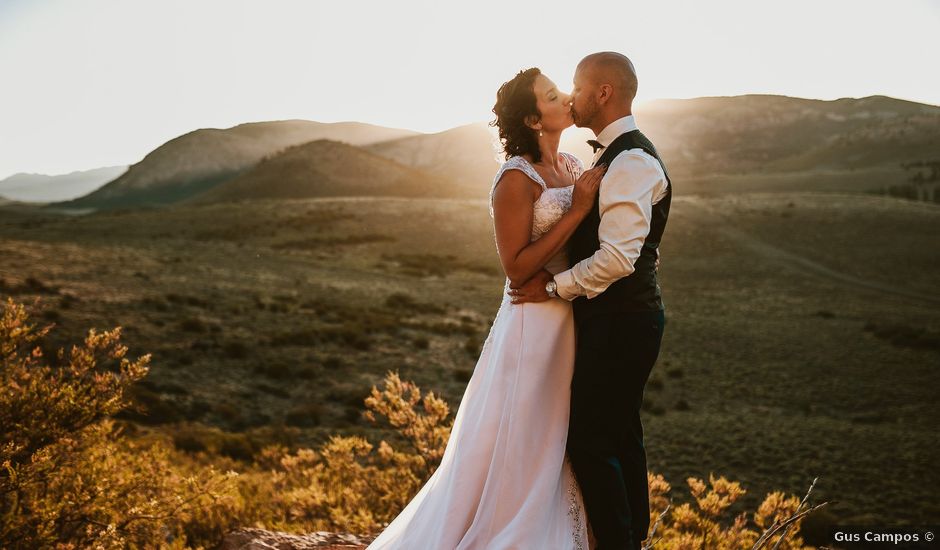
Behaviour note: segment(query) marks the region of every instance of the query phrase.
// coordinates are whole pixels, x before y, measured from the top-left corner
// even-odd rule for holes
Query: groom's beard
[[[589,127],[593,119],[596,115],[599,109],[596,103],[592,102],[585,106],[585,108],[580,112],[576,110],[572,105],[571,112],[572,118],[576,126],[580,128]]]

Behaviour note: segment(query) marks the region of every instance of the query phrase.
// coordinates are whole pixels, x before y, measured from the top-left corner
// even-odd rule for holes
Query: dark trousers
[[[647,468],[640,413],[644,389],[659,352],[665,321],[664,311],[606,314],[577,323],[577,345],[571,397],[571,412],[567,447],[570,459],[581,489],[587,514],[600,550],[639,549],[648,532],[650,520]]]

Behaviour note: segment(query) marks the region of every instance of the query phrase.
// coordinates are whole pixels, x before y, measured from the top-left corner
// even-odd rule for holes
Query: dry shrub
[[[149,355],[131,361],[120,343],[120,329],[102,333],[91,331],[83,344],[61,353],[60,369],[47,365],[39,346],[49,329],[30,324],[24,307],[8,299],[0,319],[0,355],[2,362],[0,404],[0,495],[0,548],[194,548],[215,546],[226,532],[245,526],[300,532],[326,530],[364,534],[378,532],[402,510],[439,465],[453,424],[445,401],[390,372],[381,391],[375,386],[365,401],[367,420],[391,427],[393,440],[374,444],[359,436],[331,437],[320,448],[291,450],[279,443],[241,457],[254,460],[249,466],[219,454],[225,450],[181,434],[175,442],[189,453],[175,449],[171,439],[145,442],[124,437],[110,417],[126,408],[125,392],[147,374]],[[801,520],[823,504],[810,508],[796,497],[777,492],[770,493],[756,511],[727,518],[730,507],[746,492],[738,483],[710,475],[708,484],[694,477],[687,480],[694,503],[672,507],[668,495],[671,488],[662,476],[649,474],[653,523],[647,547],[668,550],[766,548],[780,550],[806,550],[798,531]]]
[[[384,440],[375,445],[360,437],[332,437],[319,450],[303,449],[292,452],[281,446],[271,446],[263,450],[257,464],[268,467],[268,486],[256,477],[241,477],[244,497],[257,492],[261,486],[271,499],[264,517],[254,517],[254,523],[273,528],[302,531],[325,530],[359,533],[375,532],[393,519],[439,465],[451,426],[448,404],[431,393],[424,395],[413,383],[401,380],[397,374],[388,373],[383,390],[374,387],[366,402],[366,418],[373,422],[382,421],[393,428],[402,441],[400,450]]]
[[[40,344],[51,328],[31,324],[25,307],[8,298],[0,317],[0,375],[3,391],[0,398],[0,507],[5,511],[0,522],[0,548],[113,548],[166,546],[181,547],[187,543],[184,528],[194,510],[223,498],[231,476],[207,467],[195,476],[174,466],[170,450],[160,443],[146,444],[128,441],[109,417],[128,405],[124,395],[132,384],[147,375],[149,355],[132,361],[126,357],[127,348],[120,344],[120,328],[100,333],[91,330],[81,345],[72,346],[70,351],[58,350],[60,368],[47,365]]]
[[[776,492],[769,493],[754,513],[743,512],[728,518],[729,507],[747,492],[738,482],[730,481],[723,476],[716,478],[710,474],[708,486],[699,478],[689,477],[686,481],[695,504],[685,503],[673,508],[668,496],[672,487],[661,475],[649,473],[651,519],[655,518],[645,547],[666,550],[733,550],[767,548],[778,550],[812,550],[811,546],[806,546],[798,533],[801,522],[809,513],[825,505],[825,502],[810,508],[805,505],[809,494],[801,501],[797,496]]]

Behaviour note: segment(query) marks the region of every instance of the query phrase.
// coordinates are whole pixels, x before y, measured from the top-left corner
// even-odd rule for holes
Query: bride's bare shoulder
[[[494,198],[498,196],[517,195],[529,196],[535,193],[538,188],[540,188],[539,184],[522,170],[504,170],[495,183],[493,192]]]

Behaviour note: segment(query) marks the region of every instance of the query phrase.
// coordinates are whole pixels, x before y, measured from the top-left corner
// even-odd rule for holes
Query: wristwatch
[[[557,290],[557,286],[556,281],[553,279],[546,283],[545,289],[550,298],[554,298],[558,297],[556,290]]]

